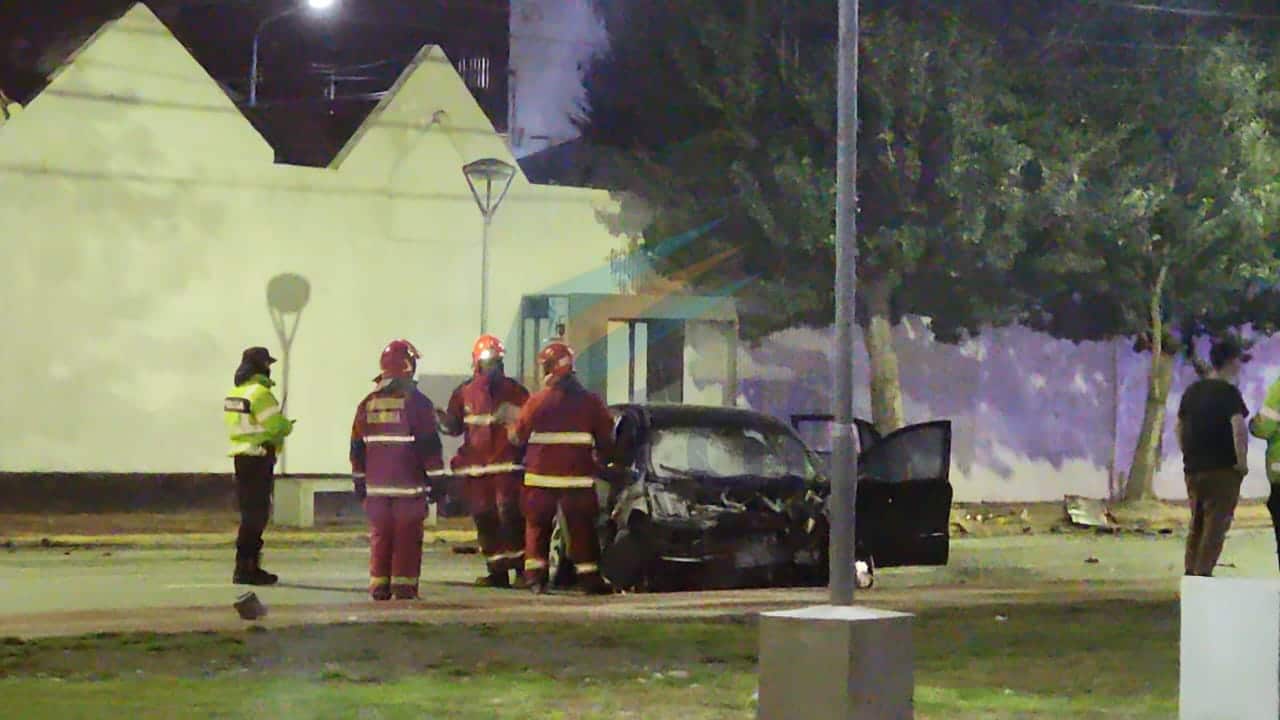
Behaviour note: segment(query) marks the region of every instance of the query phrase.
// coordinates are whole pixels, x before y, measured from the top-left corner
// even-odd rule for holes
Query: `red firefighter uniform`
[[[509,587],[509,571],[522,568],[525,524],[520,508],[521,478],[520,449],[511,443],[508,432],[530,395],[522,385],[504,374],[502,362],[506,351],[496,337],[486,335],[477,340],[472,349],[473,377],[454,391],[441,421],[443,432],[452,435],[463,434],[463,442],[451,464],[452,473],[462,478],[469,509],[476,526],[479,543],[486,559],[487,575],[476,580],[480,586]]]
[[[362,499],[370,525],[370,595],[376,600],[416,598],[418,594],[427,488],[432,478],[443,475],[442,449],[432,402],[416,387],[413,377],[419,355],[411,343],[397,339],[383,350],[377,388],[359,404],[353,424],[350,456],[356,495]]]
[[[607,588],[599,574],[599,549],[595,526],[598,509],[595,480],[602,470],[600,460],[611,456],[613,422],[607,408],[600,398],[583,387],[573,372],[573,350],[563,342],[551,342],[539,353],[538,361],[544,375],[544,389],[533,395],[522,410],[513,432],[513,441],[526,446],[523,509],[526,518],[524,580],[537,593],[546,587],[549,544],[557,508],[563,511],[567,526],[569,555],[576,568],[582,589],[588,592],[606,592]]]

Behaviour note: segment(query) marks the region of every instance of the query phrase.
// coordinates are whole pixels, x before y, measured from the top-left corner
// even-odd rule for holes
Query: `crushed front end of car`
[[[603,554],[602,568],[614,586],[631,590],[724,589],[745,587],[823,583],[826,575],[826,526],[823,497],[803,477],[719,476],[690,473],[678,477],[654,478],[630,484],[617,498],[609,520],[618,530]]]

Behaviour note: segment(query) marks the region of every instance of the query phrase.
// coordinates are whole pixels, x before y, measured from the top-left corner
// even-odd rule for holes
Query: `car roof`
[[[762,428],[790,433],[791,429],[788,425],[772,415],[743,408],[669,403],[625,403],[610,406],[612,410],[620,411],[629,409],[641,411],[648,416],[650,425],[659,427],[697,425]]]

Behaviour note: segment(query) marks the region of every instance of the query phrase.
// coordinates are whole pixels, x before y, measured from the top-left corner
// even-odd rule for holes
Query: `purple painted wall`
[[[953,346],[934,342],[924,320],[912,317],[895,330],[908,423],[944,418],[953,420],[953,482],[958,501],[1021,501],[1056,500],[1069,493],[1104,498],[1118,480],[1111,468],[1128,471],[1145,404],[1148,355],[1133,353],[1130,341],[1073,344],[1019,327],[990,330],[971,342]],[[830,411],[830,329],[784,331],[742,351],[740,404],[782,416],[800,412]],[[1194,377],[1194,370],[1180,362],[1170,397],[1163,464],[1156,480],[1156,492],[1166,499],[1185,499],[1180,456],[1172,434],[1173,420],[1182,390]],[[1240,386],[1252,411],[1260,405],[1268,384],[1280,371],[1280,337],[1259,341]],[[854,374],[857,413],[869,419],[868,374],[865,352],[859,336]],[[1265,496],[1268,488],[1262,467],[1263,444],[1257,441],[1250,448],[1253,471],[1244,484],[1247,497]]]

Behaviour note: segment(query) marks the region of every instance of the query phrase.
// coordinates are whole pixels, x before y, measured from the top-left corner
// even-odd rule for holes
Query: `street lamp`
[[[269,16],[258,24],[253,35],[252,53],[249,83],[249,107],[256,107],[257,93],[257,84],[259,57],[259,42],[262,31],[271,23],[282,18],[292,15],[304,10],[310,10],[317,13],[325,13],[335,4],[335,0],[307,0],[306,4],[289,8]]]
[[[462,169],[482,215],[484,223],[482,242],[480,332],[484,334],[487,330],[488,251],[490,227],[492,219],[506,195],[516,173],[516,167],[496,158],[485,158],[466,164]],[[501,186],[501,190],[495,195],[495,186]]]

